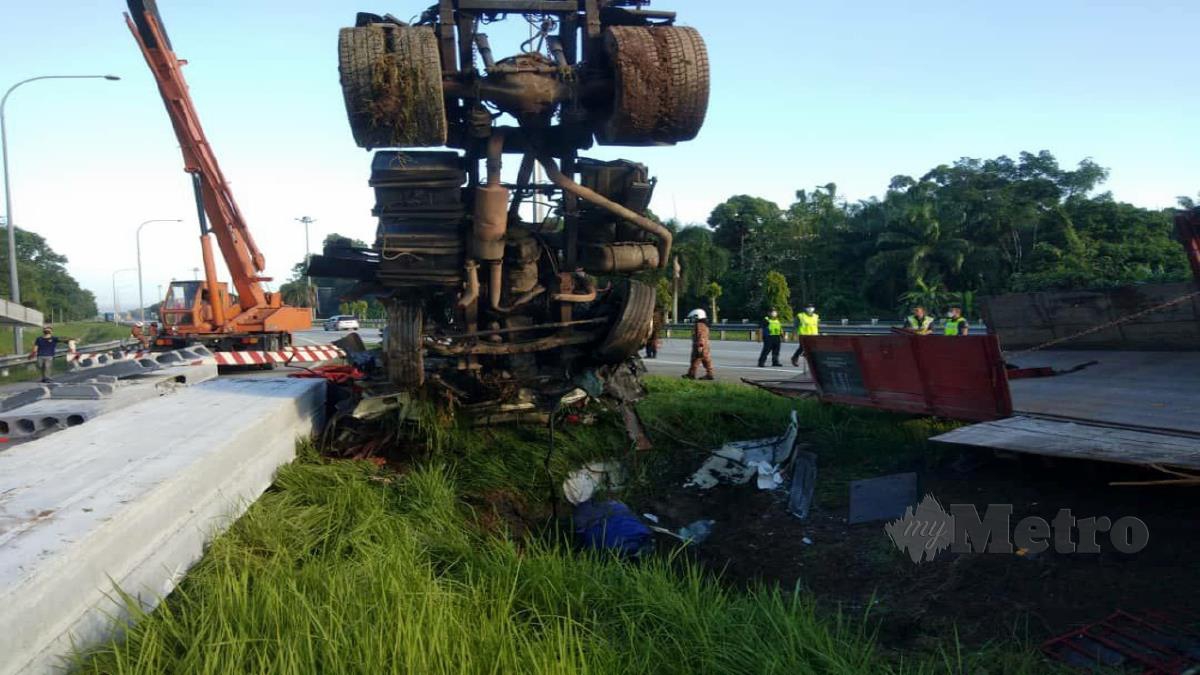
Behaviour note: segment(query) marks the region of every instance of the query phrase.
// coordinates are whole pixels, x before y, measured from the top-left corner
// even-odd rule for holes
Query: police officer
[[[769,313],[764,319],[762,325],[762,347],[758,361],[758,367],[764,367],[767,356],[770,353],[772,360],[772,365],[777,367],[782,365],[779,360],[782,338],[782,323],[778,317],[778,311],[772,308]]]
[[[905,319],[905,327],[909,331],[919,335],[928,335],[932,332],[933,318],[927,315],[925,308],[919,305],[914,307],[912,313]]]
[[[810,335],[814,336],[819,334],[819,324],[820,318],[813,305],[807,305],[802,313],[796,316],[796,329],[798,346],[791,358],[792,365],[796,367],[800,365],[799,360],[803,353],[803,343],[801,339],[803,336]]]
[[[944,330],[944,334],[948,336],[965,336],[969,334],[969,325],[966,319],[962,315],[962,309],[956,306],[952,306],[949,311],[949,315],[945,321]]]

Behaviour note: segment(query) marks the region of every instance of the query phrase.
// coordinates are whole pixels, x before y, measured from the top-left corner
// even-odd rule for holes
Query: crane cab
[[[203,333],[213,331],[213,312],[208,289],[204,281],[176,281],[171,283],[161,306],[160,312],[164,329],[171,333]],[[229,315],[236,313],[236,301],[229,295],[225,282],[218,282],[218,301]]]

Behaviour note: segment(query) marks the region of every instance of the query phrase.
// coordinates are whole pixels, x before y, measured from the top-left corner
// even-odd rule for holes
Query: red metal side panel
[[[1012,409],[1004,363],[997,339],[994,335],[962,336],[923,336],[896,334],[852,336],[812,336],[804,338],[805,354],[823,401],[867,406],[888,410],[974,421],[994,420],[1010,416]]]

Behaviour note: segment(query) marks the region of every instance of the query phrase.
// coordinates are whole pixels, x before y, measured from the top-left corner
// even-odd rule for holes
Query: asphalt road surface
[[[353,331],[328,331],[318,328],[305,331],[298,331],[293,333],[293,343],[298,346],[308,346],[329,344]],[[365,328],[357,331],[364,342],[382,342],[381,329],[371,328]]]
[[[769,357],[766,367],[757,368],[757,360],[762,343],[746,341],[722,341],[712,340],[710,344],[715,375],[718,380],[739,382],[743,378],[754,380],[772,380],[789,379],[805,373],[803,369],[805,362],[801,360],[801,369],[790,366],[790,358],[796,346],[794,342],[784,344],[780,352],[780,359],[784,366],[777,368],[770,365]],[[643,359],[649,372],[658,375],[683,375],[690,364],[691,342],[685,339],[663,339],[657,359]]]
[[[720,380],[737,382],[744,378],[755,380],[770,380],[789,379],[805,373],[803,360],[799,369],[790,366],[790,357],[795,348],[795,342],[784,343],[780,356],[783,367],[777,368],[768,365],[763,368],[757,368],[757,358],[762,343],[745,341],[720,341],[714,340],[710,343],[716,378]],[[684,374],[689,366],[690,339],[663,339],[658,358],[643,360],[649,372],[656,375],[677,376]],[[295,345],[312,345],[327,344],[345,335],[348,331],[327,331],[317,329],[293,333]],[[379,342],[382,338],[379,329],[368,328],[358,331],[365,342]]]

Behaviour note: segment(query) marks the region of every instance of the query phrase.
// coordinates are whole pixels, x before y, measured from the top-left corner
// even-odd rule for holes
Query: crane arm
[[[265,260],[253,239],[204,133],[181,69],[187,63],[175,56],[153,0],[127,0],[130,12],[125,15],[126,21],[155,79],[182,151],[185,171],[199,177],[199,194],[204,212],[208,214],[209,228],[215,236],[238,294],[239,305],[246,311],[270,304],[261,282],[270,280],[260,275],[265,269]]]

